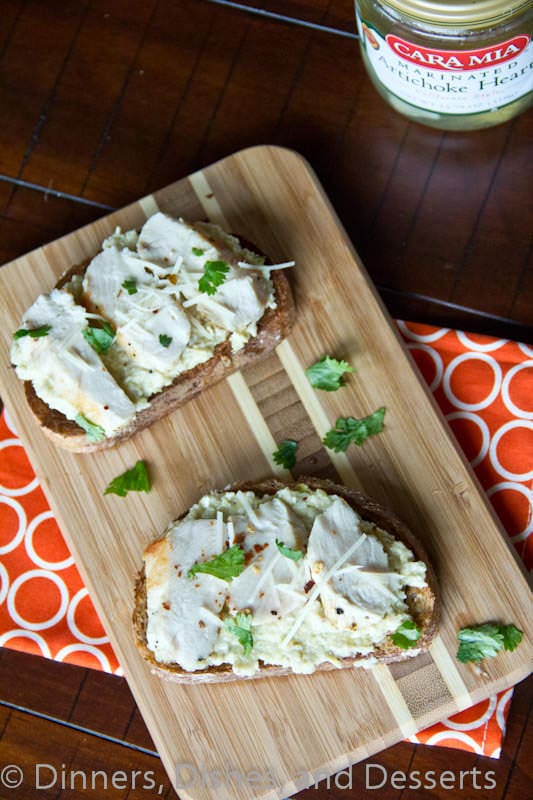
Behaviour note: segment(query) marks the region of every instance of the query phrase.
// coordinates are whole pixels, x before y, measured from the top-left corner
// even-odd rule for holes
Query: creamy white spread
[[[282,489],[274,495],[258,496],[251,492],[228,492],[207,494],[179,521],[170,526],[166,537],[152,544],[144,554],[147,595],[147,644],[160,663],[178,663],[188,672],[227,663],[239,674],[253,674],[261,663],[290,667],[296,673],[310,673],[323,661],[339,666],[343,657],[365,656],[410,617],[405,588],[426,586],[426,568],[405,545],[370,522],[364,520],[341,498],[303,485]],[[188,574],[194,564],[206,562],[237,544],[244,553],[244,569],[236,576],[227,580],[204,573]],[[246,614],[253,644],[248,654],[226,620],[237,621],[240,614]],[[297,561],[285,555],[280,545],[303,554]]]
[[[31,381],[38,396],[71,420],[82,414],[92,423],[101,427],[108,436],[131,422],[138,410],[146,407],[148,400],[184,372],[211,358],[217,346],[228,339],[234,352],[242,348],[257,332],[257,325],[267,308],[277,307],[269,267],[263,265],[264,259],[241,246],[239,240],[210,223],[190,224],[159,212],[148,219],[140,232],[117,230],[103,242],[102,250],[92,259],[82,278],[77,276],[62,288],[40,296],[23,317],[21,327],[29,330],[50,325],[47,335],[35,338],[28,336],[15,339],[11,351],[11,359],[20,378]],[[113,343],[105,352],[96,352],[81,334],[90,325],[97,327],[106,322],[116,333]],[[209,261],[221,263],[227,268],[223,281],[211,295],[199,290],[199,282]]]

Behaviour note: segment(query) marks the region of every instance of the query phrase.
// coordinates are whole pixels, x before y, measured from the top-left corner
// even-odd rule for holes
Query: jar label
[[[516,100],[533,89],[533,44],[529,35],[523,34],[490,46],[473,50],[440,50],[413,43],[389,33],[385,38],[371,25],[357,16],[359,34],[369,62],[378,79],[390,92],[406,102],[422,109],[445,114],[470,114],[494,110]]]

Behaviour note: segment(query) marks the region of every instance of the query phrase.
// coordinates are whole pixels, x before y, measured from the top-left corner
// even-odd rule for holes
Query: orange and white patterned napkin
[[[530,570],[533,563],[532,483],[533,479],[533,349],[522,344],[417,324],[401,322],[397,323],[411,353],[474,468],[517,551]],[[0,645],[71,663],[121,674],[121,670],[78,572],[6,411],[0,417]],[[494,757],[499,757],[512,690],[505,691],[412,736],[411,741],[459,748]]]

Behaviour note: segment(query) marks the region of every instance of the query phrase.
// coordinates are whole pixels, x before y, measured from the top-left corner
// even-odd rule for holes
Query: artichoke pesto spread
[[[65,285],[39,297],[24,315],[12,345],[11,359],[20,378],[32,382],[36,394],[49,406],[85,427],[110,436],[131,422],[137,412],[148,405],[147,401],[181,374],[212,358],[217,346],[229,340],[233,353],[241,349],[257,332],[257,325],[267,309],[277,307],[269,269],[286,265],[265,266],[263,258],[241,246],[239,240],[210,223],[189,224],[158,212],[147,220],[140,232],[117,230],[103,242],[102,250],[93,258],[82,275],[74,275]]]
[[[146,642],[158,663],[177,663],[188,672],[228,663],[237,674],[250,675],[257,671],[259,663],[290,667],[295,673],[309,673],[325,661],[339,666],[342,658],[367,655],[411,618],[406,600],[406,587],[426,587],[426,568],[401,541],[360,517],[345,500],[338,496],[301,484],[279,490],[273,495],[259,496],[252,492],[232,491],[205,495],[182,519],[172,525],[165,536],[148,547],[144,555],[147,614]]]

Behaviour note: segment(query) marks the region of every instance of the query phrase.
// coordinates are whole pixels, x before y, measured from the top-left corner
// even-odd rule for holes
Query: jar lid
[[[471,24],[475,26],[487,21],[500,19],[522,8],[526,9],[530,4],[529,0],[476,0],[384,0],[385,4],[401,13],[421,20],[450,26],[467,27]]]

